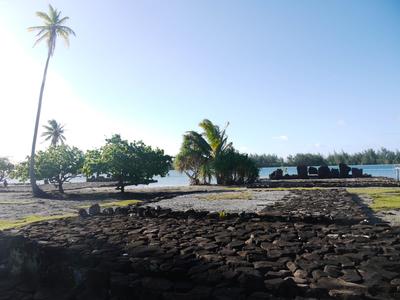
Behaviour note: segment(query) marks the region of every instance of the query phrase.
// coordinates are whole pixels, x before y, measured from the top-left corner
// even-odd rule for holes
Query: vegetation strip
[[[0,205],[25,205],[34,204],[37,202],[33,201],[0,201]]]
[[[37,215],[33,215],[25,217],[21,219],[15,220],[0,220],[0,230],[10,229],[14,228],[19,227],[33,223],[39,222],[66,218],[75,216],[75,214],[65,214],[63,215],[42,216]]]
[[[216,201],[221,200],[251,200],[252,198],[252,193],[247,191],[242,192],[238,191],[240,192],[229,192],[219,193],[208,195],[209,194],[201,195],[200,195],[196,197],[202,200]]]
[[[387,210],[396,209],[400,209],[400,188],[349,188],[347,191],[354,194],[370,196],[373,200],[371,207],[374,211]]]
[[[103,203],[99,203],[99,204],[102,208],[111,207],[122,207],[134,204],[137,204],[143,201],[139,200],[122,200],[120,201],[109,202]],[[81,205],[83,206],[78,206],[78,208],[88,208],[91,206],[89,205]]]

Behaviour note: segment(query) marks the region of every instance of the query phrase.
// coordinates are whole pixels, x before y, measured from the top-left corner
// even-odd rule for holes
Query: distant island
[[[305,165],[309,166],[332,165],[339,165],[341,162],[349,165],[364,165],[387,164],[400,164],[400,151],[398,150],[392,151],[385,148],[378,149],[380,150],[369,149],[351,154],[343,151],[341,152],[335,152],[326,156],[318,153],[317,154],[309,153],[299,153],[294,155],[290,155],[285,159],[274,154],[250,154],[249,156],[256,164],[257,168],[269,167],[292,166]]]

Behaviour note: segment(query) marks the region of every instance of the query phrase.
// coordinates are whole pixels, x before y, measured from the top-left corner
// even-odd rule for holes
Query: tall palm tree
[[[49,4],[49,13],[41,12],[37,12],[36,15],[44,21],[44,25],[31,27],[28,28],[29,31],[38,31],[36,40],[34,46],[42,41],[47,42],[48,53],[43,75],[40,91],[37,111],[30,159],[29,170],[30,180],[32,188],[32,192],[34,196],[42,196],[43,193],[36,183],[36,179],[34,167],[35,159],[35,150],[40,116],[44,89],[50,57],[54,54],[56,44],[56,40],[58,36],[62,37],[68,46],[69,42],[69,35],[75,35],[74,31],[63,24],[70,18],[68,17],[61,17],[61,12],[55,9]]]
[[[66,139],[64,135],[64,125],[59,124],[56,120],[53,119],[48,121],[48,125],[43,125],[43,127],[48,131],[46,131],[42,133],[42,137],[46,137],[45,139],[46,141],[51,140],[51,146],[57,146],[58,143],[64,144],[65,139]]]

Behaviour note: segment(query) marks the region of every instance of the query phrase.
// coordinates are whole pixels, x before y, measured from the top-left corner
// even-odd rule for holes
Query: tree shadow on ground
[[[376,214],[371,208],[369,205],[365,203],[365,202],[359,195],[351,193],[352,198],[353,200],[361,209],[366,215],[368,219],[369,222],[373,224],[382,223],[388,223],[382,219],[376,215]]]

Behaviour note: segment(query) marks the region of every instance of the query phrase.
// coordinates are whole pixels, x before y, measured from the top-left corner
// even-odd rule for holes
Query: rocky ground
[[[19,230],[3,232],[0,237],[0,299],[221,299],[400,299],[400,228],[378,222],[359,201],[342,189],[326,190],[292,191],[291,195],[258,213],[232,213],[222,216],[218,213],[190,210],[186,211],[140,206],[105,210],[102,215],[87,216],[81,211],[82,217],[34,224]],[[96,215],[99,211],[92,207],[91,212]]]
[[[167,208],[178,211],[185,211],[191,209],[198,211],[223,212],[258,212],[279,202],[286,201],[285,197],[292,193],[288,191],[278,191],[258,190],[244,189],[240,190],[219,192],[212,192],[200,194],[189,194],[183,195],[169,199],[161,200],[147,205],[155,208],[156,207]]]
[[[65,194],[61,194],[54,190],[53,185],[42,185],[41,188],[49,193],[49,198],[36,198],[32,197],[30,186],[24,185],[11,185],[6,189],[0,186],[0,220],[17,220],[29,216],[48,216],[70,214],[77,213],[80,207],[100,203],[122,200],[131,200],[135,199],[144,200],[157,198],[170,197],[177,195],[194,193],[194,192],[227,191],[216,186],[203,187],[191,187],[149,188],[130,190],[128,188],[125,194],[120,193],[107,183],[70,183],[65,185]]]

